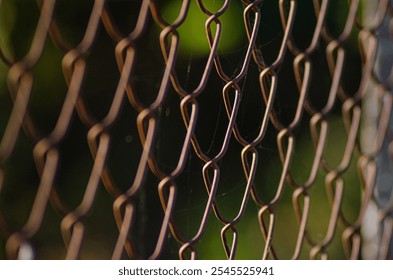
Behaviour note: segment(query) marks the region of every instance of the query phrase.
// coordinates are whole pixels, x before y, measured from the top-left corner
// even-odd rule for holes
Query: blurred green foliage
[[[180,38],[180,43],[179,50],[180,54],[185,55],[208,56],[210,49],[207,39],[206,22],[208,18],[201,10],[195,1],[191,1],[185,20],[177,29]],[[225,53],[240,47],[245,37],[245,29],[243,20],[243,16],[241,12],[242,8],[240,2],[233,1],[223,15],[219,17],[222,30],[219,39],[219,51]],[[169,23],[173,23],[179,17],[181,8],[183,1],[177,0],[173,1],[167,1],[165,5],[162,9],[162,17]],[[225,2],[224,0],[217,0],[213,1],[204,1],[205,8],[209,10],[213,14],[221,10]],[[209,26],[213,39],[217,31],[216,23],[213,21]]]

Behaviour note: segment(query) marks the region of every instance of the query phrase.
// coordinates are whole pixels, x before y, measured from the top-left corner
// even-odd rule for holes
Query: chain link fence
[[[177,0],[169,1],[143,0],[73,1],[57,0],[23,1],[0,0],[0,258],[23,259],[329,259],[391,259],[392,209],[392,55],[392,21],[393,1],[289,0]]]

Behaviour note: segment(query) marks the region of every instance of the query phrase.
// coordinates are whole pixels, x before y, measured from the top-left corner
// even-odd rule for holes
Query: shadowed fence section
[[[39,259],[308,259],[382,259],[391,258],[392,210],[392,64],[392,1],[290,0],[241,1],[237,0],[199,0],[143,1],[113,0],[77,1],[55,0],[25,1],[0,0],[0,258]]]

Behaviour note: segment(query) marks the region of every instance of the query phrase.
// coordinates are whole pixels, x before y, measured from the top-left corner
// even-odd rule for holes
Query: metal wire
[[[348,11],[335,14],[341,24],[339,29],[329,22],[338,5],[328,0],[300,1],[290,0],[268,1],[217,1],[215,9],[206,1],[179,0],[175,20],[168,20],[163,3],[154,0],[132,1],[111,1],[97,0],[84,11],[88,17],[86,24],[74,26],[82,36],[70,37],[63,19],[55,12],[62,6],[77,11],[76,3],[44,0],[38,2],[38,21],[25,10],[21,12],[36,29],[26,54],[17,55],[18,41],[21,35],[16,32],[14,44],[0,42],[1,71],[5,68],[1,88],[0,203],[0,256],[7,258],[93,258],[101,257],[84,249],[91,235],[101,231],[108,243],[105,258],[157,259],[174,257],[173,250],[180,259],[197,259],[203,245],[208,247],[209,223],[218,222],[222,232],[215,232],[222,242],[210,250],[224,252],[227,259],[238,259],[239,245],[248,234],[240,223],[258,223],[258,257],[263,259],[336,258],[360,259],[369,255],[361,249],[371,241],[363,230],[369,209],[373,204],[378,217],[371,220],[375,224],[377,253],[373,258],[391,258],[392,210],[391,181],[383,170],[391,160],[392,65],[388,63],[388,79],[377,73],[382,53],[380,31],[386,21],[391,27],[392,1],[381,0],[366,21],[361,12],[362,1],[352,0],[345,3]],[[48,98],[52,93],[40,86],[42,73],[37,70],[45,55],[54,49],[61,60],[63,86],[55,84],[59,92],[65,89],[57,114],[44,114],[44,119],[55,124],[45,133],[45,123],[34,111],[34,94],[39,91]],[[209,51],[198,58],[189,50],[189,64],[182,50],[186,34],[181,30],[197,11],[203,19],[205,32],[203,39]],[[223,34],[227,30],[225,17],[234,6],[244,22],[235,32],[245,32],[245,39],[233,50],[239,54],[232,57],[223,51]],[[219,200],[224,180],[232,180],[224,166],[233,162],[232,154],[235,149],[239,160],[237,170],[231,170],[241,182],[240,199],[224,203]],[[88,149],[93,161],[83,170],[85,179],[65,169],[67,155]],[[183,221],[175,218],[177,209],[191,198],[202,202],[200,215],[188,217],[196,225],[193,230],[185,230]],[[25,176],[18,162],[32,158],[37,171],[33,183],[22,188],[16,182]],[[112,84],[112,88],[103,90],[110,100],[103,105],[94,102],[100,98],[91,85],[89,74],[102,71],[92,83]],[[108,231],[102,217],[100,195],[113,204],[113,215],[104,210],[118,228]],[[308,26],[310,36],[306,45],[297,28],[300,19],[308,16],[306,8],[315,12]],[[119,126],[127,121],[126,137],[133,146],[132,153],[117,142]],[[279,17],[280,25],[273,43],[267,47],[269,19]],[[111,159],[117,148],[126,156],[121,175],[113,167]],[[64,242],[63,249],[59,249],[58,242],[44,236],[60,229]],[[119,73],[113,73],[106,79],[105,61],[116,61]],[[311,216],[322,209],[328,219],[319,218],[320,228],[317,234]],[[183,192],[198,184],[197,190],[205,189],[203,196],[188,196]],[[284,229],[294,242],[289,246],[278,236],[285,234],[280,224],[291,221]],[[125,22],[116,6],[120,4],[130,6]],[[369,98],[374,100],[373,117],[365,119]],[[183,78],[191,75],[191,58],[198,62],[199,70],[194,70],[191,82]],[[244,127],[244,117],[256,104],[259,108]],[[216,123],[213,137],[206,136],[207,118],[209,123]],[[270,152],[275,159],[267,165],[265,145],[274,147]],[[0,0],[0,12],[10,13],[10,5]],[[78,126],[85,140],[76,140],[76,134],[69,131]],[[81,186],[71,196],[74,203],[63,192],[76,186]],[[331,253],[338,237],[342,255]],[[275,182],[268,181],[272,168],[280,174]],[[167,108],[177,108],[178,112],[163,120]],[[210,103],[225,106],[226,116],[221,115],[218,106],[206,106]],[[299,176],[298,157],[307,163]],[[392,49],[391,30],[389,39],[384,41],[385,49]],[[196,175],[199,179],[187,184],[183,178]],[[358,206],[351,205],[345,194],[349,192],[350,199],[360,201]],[[327,208],[319,201],[321,194],[330,203]],[[45,254],[52,242],[57,253]],[[62,181],[65,176],[73,176],[74,183]],[[368,135],[365,122],[373,129],[373,135]],[[280,107],[285,100],[290,104],[287,110]],[[358,53],[358,66],[350,65]],[[307,137],[313,146],[303,148]],[[162,64],[153,65],[151,55]],[[104,48],[97,37],[108,43]],[[139,79],[147,79],[141,88]],[[227,65],[238,65],[234,71]],[[54,211],[57,218],[48,218]],[[96,49],[101,58],[93,56]],[[323,184],[326,192],[318,191]],[[29,143],[27,149],[20,141]],[[106,192],[100,194],[102,184]],[[280,209],[289,204],[284,213]],[[248,218],[251,208],[253,220]],[[5,29],[13,27],[3,23]],[[348,179],[355,174],[357,180]]]

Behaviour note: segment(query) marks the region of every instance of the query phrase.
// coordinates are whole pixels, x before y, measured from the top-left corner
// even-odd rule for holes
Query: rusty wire
[[[266,36],[261,30],[263,20],[268,12],[265,1],[240,1],[246,36],[239,66],[235,74],[225,67],[225,56],[220,50],[220,42],[225,25],[223,19],[235,0],[218,1],[221,6],[213,10],[203,0],[182,0],[175,20],[169,22],[163,14],[162,2],[153,0],[137,1],[140,9],[134,13],[134,26],[119,26],[109,4],[116,1],[95,0],[90,9],[86,26],[79,26],[84,34],[78,43],[68,41],[54,12],[60,1],[44,0],[38,1],[39,16],[29,50],[21,57],[11,57],[0,44],[0,59],[6,74],[11,107],[0,111],[6,121],[1,130],[0,166],[0,233],[2,250],[6,258],[22,258],[22,251],[29,248],[40,256],[40,245],[33,240],[41,233],[50,207],[61,221],[50,226],[60,229],[64,242],[64,259],[80,259],[89,227],[85,221],[93,209],[101,207],[96,197],[102,183],[113,206],[112,220],[117,224],[107,258],[159,259],[168,251],[170,238],[180,259],[197,259],[200,246],[204,244],[209,220],[220,222],[221,233],[217,232],[223,244],[214,250],[223,250],[227,259],[236,259],[240,239],[245,234],[239,227],[249,206],[253,204],[255,223],[259,225],[259,237],[263,245],[260,249],[260,259],[330,258],[329,251],[336,238],[342,238],[341,245],[345,259],[361,259],[363,238],[361,231],[368,207],[374,203],[378,209],[379,241],[378,258],[384,259],[392,257],[389,250],[393,226],[391,198],[383,199],[375,184],[391,185],[391,181],[383,182],[379,177],[381,166],[378,159],[386,152],[391,159],[391,78],[382,78],[375,71],[380,41],[378,33],[385,20],[391,23],[392,11],[391,1],[380,0],[369,22],[362,19],[359,0],[346,2],[348,8],[340,32],[332,32],[327,21],[329,7],[334,7],[330,0],[305,1],[314,9],[315,23],[308,46],[299,46],[294,30],[298,18],[304,16],[296,0],[276,0],[275,15],[280,17],[281,29],[276,51],[268,60],[259,42]],[[31,110],[31,96],[36,83],[34,71],[47,48],[47,41],[54,45],[62,55],[63,78],[67,89],[53,129],[49,132],[42,132]],[[59,189],[59,175],[62,171],[62,146],[71,135],[67,133],[75,123],[81,123],[85,130],[84,137],[92,158],[81,199],[73,206],[67,204]],[[89,89],[85,82],[98,34],[105,34],[113,45],[107,56],[117,60],[118,75],[108,108],[99,118],[84,95]],[[192,88],[182,80],[178,67],[182,38],[179,30],[190,15],[191,4],[204,15],[205,40],[210,50],[205,56],[201,73]],[[18,166],[9,166],[13,156],[20,148],[17,141],[22,136],[28,138],[33,147],[28,151],[33,158],[39,179],[35,188],[29,192],[33,200],[30,206],[20,205],[26,220],[15,220],[3,204],[9,192],[18,197],[18,188],[7,183],[10,175],[18,173]],[[129,170],[133,177],[129,185],[124,186],[111,170],[108,158],[113,147],[113,133],[122,116],[122,110],[134,112],[128,117],[135,123],[128,133],[140,141],[137,154],[129,154],[136,167]],[[188,173],[192,156],[199,166],[198,173],[206,191],[200,217],[191,217],[197,225],[193,233],[185,233],[181,223],[173,217],[177,205],[185,198],[178,193],[188,187],[179,179]],[[226,113],[226,128],[217,131],[223,134],[212,139],[217,148],[213,152],[202,145],[204,135],[197,128],[202,108],[201,97],[212,95],[209,81],[215,75]],[[137,87],[134,77],[136,70],[145,60],[140,43],[148,34],[151,26],[157,29],[159,45],[154,51],[163,62],[155,95],[146,103],[146,92]],[[225,175],[221,167],[233,145],[241,149],[238,157],[243,168],[238,174],[243,187],[239,206],[231,206],[235,211],[233,216],[226,216],[217,198]],[[158,135],[162,129],[161,114],[171,98],[176,98],[182,124],[181,143],[175,166],[165,167],[158,151],[174,149],[171,144],[159,142]],[[161,203],[158,226],[154,227],[155,233],[149,235],[150,252],[141,252],[136,228],[138,220],[147,219],[139,206],[148,189],[154,189]],[[309,225],[311,205],[316,199],[312,193],[322,176],[329,204],[326,231],[315,236]],[[286,229],[295,239],[290,254],[280,256],[280,247],[286,246],[277,237],[277,224],[282,218],[277,212],[287,191],[291,194],[292,215],[296,218],[296,227]],[[276,139],[276,169],[281,171],[277,183],[266,186],[255,178],[267,167],[261,163],[265,153],[260,149],[270,134]],[[243,99],[254,91],[262,98],[259,105],[262,117],[254,129],[257,133],[245,136],[240,125],[240,109],[247,105]],[[359,194],[360,205],[354,218],[349,219],[345,210],[344,192],[349,186],[346,177],[354,161],[357,167],[358,184],[354,186]],[[352,94],[344,85],[344,71],[355,40],[360,57],[361,68],[358,89]],[[313,144],[309,167],[305,169],[304,181],[294,174],[294,155],[299,154],[300,130],[304,131]],[[296,96],[291,105],[294,112],[289,119],[277,107],[279,86],[288,82],[281,69],[292,64],[291,76],[295,83],[286,94]],[[371,94],[379,109],[374,123],[374,135],[368,147],[361,145],[365,102]],[[330,131],[338,129],[331,121],[337,115],[345,127],[338,133],[344,140],[344,148],[338,161],[333,164],[327,158],[336,144],[327,138]],[[258,69],[258,86],[250,90],[244,87],[250,69]],[[325,75],[330,84],[317,94],[312,86],[318,75]],[[327,72],[315,72],[316,59],[323,52]],[[320,95],[325,104],[314,105],[311,95]],[[267,198],[262,191],[268,187],[274,192]],[[143,236],[153,229],[146,225]],[[0,1],[0,10],[7,6]]]

